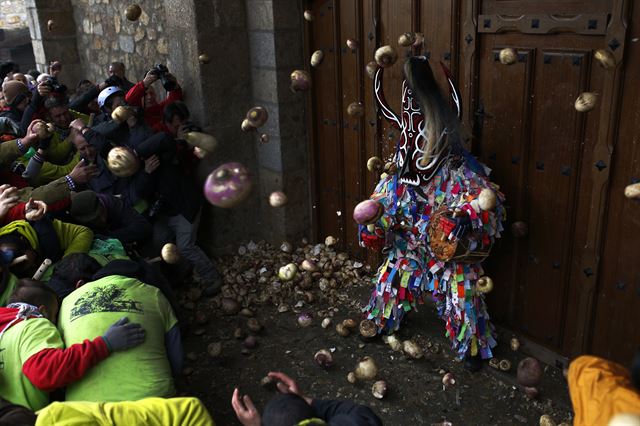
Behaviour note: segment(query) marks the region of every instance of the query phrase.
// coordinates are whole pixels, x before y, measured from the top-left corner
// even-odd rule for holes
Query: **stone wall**
[[[139,81],[150,67],[158,63],[167,64],[169,42],[166,33],[164,2],[156,0],[141,0],[137,2],[142,9],[142,14],[136,22],[130,22],[125,16],[126,7],[133,3],[128,0],[71,0],[76,23],[77,45],[84,74],[88,78],[94,81],[105,80],[109,63],[116,61],[125,63],[127,78],[133,82]]]
[[[17,63],[23,72],[35,66],[35,61],[28,26],[27,14],[25,0],[0,0],[0,60],[3,61],[11,60]]]
[[[284,0],[246,0],[248,15],[248,25],[254,102],[267,108],[269,112],[269,120],[264,128],[255,137],[256,141],[263,130],[269,135],[269,144],[257,143],[260,180],[259,188],[262,211],[266,213],[263,219],[264,238],[275,243],[284,240],[298,241],[302,237],[311,237],[311,218],[308,145],[306,141],[306,93],[293,93],[290,89],[290,74],[295,69],[304,69],[303,44],[302,10],[301,3]],[[268,199],[270,192],[281,190],[287,194],[289,201],[284,207],[276,209],[269,206]]]
[[[0,3],[0,29],[8,29],[27,28],[28,24],[27,19],[25,0],[2,0]]]
[[[48,66],[51,62],[57,60],[63,62],[63,70],[59,79],[69,87],[74,87],[83,74],[82,66],[79,58],[76,40],[76,25],[70,0],[26,0],[27,16],[36,66],[42,72],[47,72]]]

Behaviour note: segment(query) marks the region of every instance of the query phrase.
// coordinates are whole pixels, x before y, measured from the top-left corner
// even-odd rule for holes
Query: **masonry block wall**
[[[133,82],[141,80],[146,72],[155,64],[160,63],[166,64],[168,59],[169,38],[166,29],[164,5],[162,1],[152,0],[141,0],[136,2],[142,8],[142,14],[136,22],[129,21],[125,16],[126,8],[134,2],[126,0],[70,0],[77,27],[77,48],[85,77],[95,81],[104,80],[107,76],[108,65],[113,61],[123,62],[127,70],[127,78]]]
[[[61,82],[70,87],[74,87],[83,74],[82,66],[78,52],[76,40],[76,25],[73,15],[73,8],[70,0],[26,0],[27,15],[36,65],[41,72],[46,72],[49,64],[56,59],[64,64],[63,71],[60,77]],[[53,25],[48,25],[50,20]]]

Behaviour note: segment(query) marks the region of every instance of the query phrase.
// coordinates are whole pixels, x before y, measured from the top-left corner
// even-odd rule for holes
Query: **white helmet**
[[[98,97],[98,104],[100,108],[103,108],[106,101],[109,97],[115,94],[119,93],[124,94],[124,91],[120,88],[116,86],[111,86],[106,88],[101,91]]]

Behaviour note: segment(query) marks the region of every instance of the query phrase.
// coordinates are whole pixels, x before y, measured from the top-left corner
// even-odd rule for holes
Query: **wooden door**
[[[307,25],[307,56],[320,49],[324,55],[323,62],[316,68],[310,67],[313,83],[310,120],[314,193],[313,210],[316,238],[321,241],[328,235],[337,236],[340,247],[359,257],[369,256],[369,260],[375,264],[377,256],[358,247],[357,227],[351,216],[355,205],[370,196],[379,176],[366,170],[367,158],[378,156],[384,160],[393,155],[399,134],[377,113],[373,95],[373,84],[365,72],[365,65],[373,60],[375,49],[387,43],[397,48],[399,56],[398,64],[385,72],[384,88],[387,101],[395,111],[400,111],[401,102],[402,62],[413,50],[397,46],[398,37],[405,32],[423,32],[425,37],[425,54],[434,59],[443,61],[455,69],[456,58],[452,55],[453,45],[458,35],[456,2],[417,0],[313,0],[307,2],[307,8],[313,12],[314,20]],[[348,116],[347,108],[351,102],[361,102],[364,106],[364,116],[359,118]],[[358,44],[358,49],[352,50],[345,44],[349,38]]]
[[[314,12],[314,21],[307,24],[307,51],[323,50],[324,62],[311,70],[314,84],[310,101],[316,236],[322,241],[327,234],[339,237],[342,247],[362,257],[351,209],[371,193],[378,177],[366,170],[366,160],[375,154],[384,159],[392,154],[399,135],[376,111],[371,81],[363,70],[378,47],[389,43],[399,51],[398,63],[385,71],[384,91],[391,108],[399,112],[403,58],[417,51],[399,47],[396,40],[404,32],[423,32],[425,39],[423,51],[435,65],[440,60],[451,68],[462,92],[463,120],[473,131],[472,151],[493,170],[492,178],[506,192],[508,207],[507,230],[485,266],[497,285],[488,298],[491,316],[499,323],[566,357],[590,351],[627,363],[634,347],[640,345],[640,332],[634,328],[633,313],[640,309],[640,245],[632,243],[640,234],[640,206],[622,197],[622,187],[640,177],[640,153],[637,142],[640,126],[637,71],[640,67],[640,53],[626,26],[632,11],[630,0],[449,0],[309,0],[305,6]],[[586,114],[574,110],[574,100],[584,91],[599,92],[597,107]],[[617,65],[611,69],[601,68],[593,58],[594,49],[606,49],[614,55]],[[515,220],[528,223],[529,236],[517,240],[508,229]],[[517,62],[512,65],[502,65],[497,56],[504,47],[517,49]],[[354,119],[345,112],[350,102],[363,102],[365,116]],[[640,29],[640,7],[634,8],[635,23]],[[356,50],[347,49],[346,39],[357,41]],[[376,256],[368,256],[372,266],[377,265]]]
[[[640,330],[638,316],[640,309],[640,243],[640,201],[627,199],[622,194],[627,185],[640,181],[640,82],[638,78],[640,67],[640,7],[636,4],[633,8],[627,38],[624,60],[621,64],[624,74],[619,78],[622,95],[619,105],[619,114],[611,120],[610,126],[616,133],[615,143],[612,148],[609,194],[601,240],[603,246],[598,284],[595,290],[595,301],[594,314],[587,326],[591,331],[587,351],[627,364],[633,353],[640,348]]]
[[[604,48],[612,53],[619,64],[623,62],[627,11],[624,1],[606,0],[576,1],[488,1],[468,2],[464,12],[474,24],[475,35],[468,26],[461,31],[469,113],[473,113],[476,154],[494,170],[493,179],[502,186],[508,201],[508,225],[521,220],[529,226],[528,237],[517,239],[508,231],[486,266],[500,288],[489,297],[492,316],[500,322],[555,351],[570,356],[591,350],[592,320],[597,304],[596,291],[604,270],[601,256],[612,166],[612,156],[616,134],[613,124],[617,122],[622,66],[607,70],[595,63],[593,51]],[[575,111],[574,101],[583,92],[597,92],[599,96],[597,107],[587,113]],[[506,47],[517,50],[517,61],[510,66],[499,62],[499,51]]]

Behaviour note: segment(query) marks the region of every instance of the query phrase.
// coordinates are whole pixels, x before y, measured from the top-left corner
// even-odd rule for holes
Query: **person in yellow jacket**
[[[89,117],[70,109],[68,103],[68,98],[64,96],[49,96],[44,101],[44,106],[48,113],[48,117],[54,126],[54,131],[50,138],[40,141],[37,151],[32,157],[25,156],[19,161],[26,166],[25,177],[35,186],[43,185],[65,176],[78,164],[80,156],[76,151],[70,137],[70,123],[75,119],[82,119],[85,123],[89,123]]]
[[[97,169],[95,165],[80,163],[76,162],[72,168],[53,168],[49,171],[44,172],[48,174],[46,179],[50,183],[36,188],[29,186],[20,187],[18,191],[18,195],[21,201],[26,201],[31,198],[43,201],[48,204],[54,203],[69,197],[71,191],[75,189],[76,185],[80,185],[84,184],[97,174]],[[7,172],[12,163],[27,153],[30,148],[38,145],[38,140],[33,126],[41,120],[34,120],[30,125],[24,137],[0,143],[0,172]],[[58,179],[53,179],[56,175],[62,175]]]
[[[30,277],[43,260],[47,258],[55,262],[72,253],[86,253],[90,250],[93,240],[93,232],[84,226],[66,223],[56,219],[52,220],[44,219],[31,223],[25,220],[16,220],[0,228],[0,251],[4,253],[11,253],[12,259],[25,255],[25,260],[11,267],[13,273],[19,277]]]
[[[207,410],[199,399],[191,397],[169,398],[148,398],[137,401],[113,402],[55,402],[37,412],[36,426],[79,425],[118,426],[142,425],[149,426],[216,426]]]
[[[568,373],[568,381],[570,394],[575,416],[573,426],[606,426],[616,415],[629,414],[640,416],[640,352],[637,353],[631,371],[617,363],[593,356],[580,356],[571,362]]]

